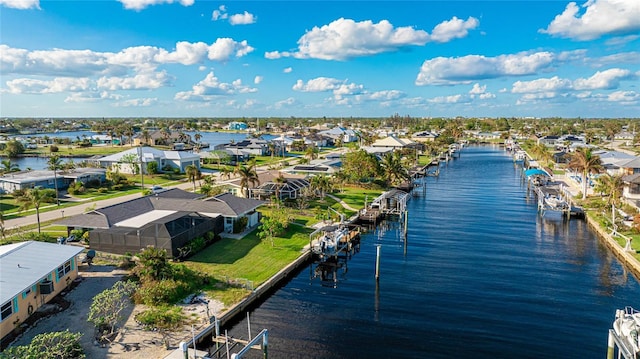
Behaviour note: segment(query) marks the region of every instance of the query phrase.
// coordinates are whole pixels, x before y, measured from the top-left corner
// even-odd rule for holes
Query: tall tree
[[[57,171],[62,168],[62,161],[58,155],[51,155],[48,160],[47,164],[47,168],[53,171],[54,175],[55,197],[55,199],[57,206],[60,206],[58,190]]]
[[[195,192],[196,188],[196,180],[198,177],[200,172],[196,166],[194,165],[189,165],[185,167],[185,172],[189,180],[192,181],[193,185],[193,189]]]
[[[249,186],[251,185],[256,186],[254,185],[259,185],[260,182],[255,168],[255,163],[250,163],[245,166],[245,165],[238,166],[235,171],[236,174],[240,176],[240,184],[241,190],[245,197],[249,199]]]
[[[622,175],[613,175],[605,174],[598,177],[594,190],[605,194],[607,207],[611,208],[613,235],[616,231],[615,217],[616,209],[620,205],[624,182],[622,179]]]
[[[381,166],[383,170],[386,181],[391,185],[393,185],[401,183],[409,178],[408,170],[404,166],[402,162],[402,157],[400,152],[389,152],[384,155],[381,162]]]
[[[33,188],[18,192],[15,199],[18,204],[20,204],[20,210],[27,210],[33,207],[36,211],[36,216],[38,229],[38,233],[41,233],[40,216],[40,208],[43,203],[50,203],[54,201],[54,190],[37,188]]]
[[[593,173],[599,173],[602,169],[600,156],[593,154],[591,148],[578,148],[573,154],[570,161],[567,166],[570,169],[580,172],[582,176],[583,194],[582,199],[586,198],[588,182],[588,174]]]

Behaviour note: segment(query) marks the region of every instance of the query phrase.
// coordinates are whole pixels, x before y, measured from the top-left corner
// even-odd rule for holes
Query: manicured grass
[[[228,280],[245,279],[253,283],[253,288],[257,287],[294,260],[301,254],[301,250],[309,243],[309,234],[313,230],[292,224],[284,235],[274,239],[274,247],[267,241],[261,241],[254,232],[239,240],[235,239],[223,239],[213,244],[192,257],[184,263],[190,268],[209,275],[221,282],[227,282]],[[227,304],[236,302],[250,293],[246,290],[241,290],[237,287],[231,286],[218,286],[209,290],[211,295]]]
[[[339,188],[332,194],[345,202],[352,207],[357,209],[364,208],[365,200],[366,198],[367,203],[371,203],[371,201],[381,195],[383,192],[382,190],[374,189],[364,189],[360,187],[348,186],[344,186],[344,192],[341,192]]]

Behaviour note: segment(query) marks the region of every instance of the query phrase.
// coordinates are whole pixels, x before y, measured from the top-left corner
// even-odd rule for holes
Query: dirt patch
[[[131,304],[123,313],[124,321],[118,334],[113,338],[111,343],[101,344],[96,341],[94,326],[87,321],[90,305],[94,296],[123,278],[128,273],[111,266],[95,266],[81,268],[79,279],[74,283],[73,288],[58,296],[51,303],[40,315],[40,309],[31,317],[37,317],[16,336],[10,345],[27,345],[34,336],[42,333],[67,330],[83,333],[81,344],[85,350],[87,358],[97,359],[120,358],[134,359],[163,358],[177,348],[180,341],[187,340],[191,337],[192,329],[197,333],[209,324],[208,316],[219,315],[224,309],[222,303],[207,298],[208,304],[202,303],[182,305],[183,311],[191,323],[180,330],[173,331],[164,338],[162,334],[156,331],[145,330],[143,326],[137,323],[134,318],[136,314],[146,309],[145,306]],[[167,339],[168,349],[163,339]]]

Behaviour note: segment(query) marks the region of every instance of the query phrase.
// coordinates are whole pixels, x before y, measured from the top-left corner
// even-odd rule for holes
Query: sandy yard
[[[84,334],[80,340],[88,359],[98,359],[114,358],[141,359],[164,358],[176,349],[180,341],[187,340],[192,336],[192,325],[184,326],[182,330],[172,332],[169,337],[169,351],[164,345],[162,335],[156,331],[147,331],[133,319],[135,314],[144,310],[144,306],[131,304],[123,313],[123,318],[127,319],[120,327],[120,331],[112,343],[108,345],[100,345],[94,339],[94,327],[87,319],[93,296],[105,289],[110,287],[127,273],[112,266],[94,266],[81,268],[80,273],[81,280],[76,287],[64,295],[64,299],[71,304],[68,308],[60,312],[48,316],[39,320],[16,339],[11,345],[27,345],[35,335],[48,332],[61,331],[68,329],[72,332],[79,332]],[[182,305],[185,316],[193,322],[196,333],[208,325],[206,304],[198,304]],[[224,308],[222,303],[208,299],[209,315],[219,315]]]

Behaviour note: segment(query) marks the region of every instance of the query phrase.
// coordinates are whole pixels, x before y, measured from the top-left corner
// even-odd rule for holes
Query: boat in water
[[[626,359],[640,359],[640,312],[630,307],[625,307],[625,309],[616,310],[616,317],[613,323],[613,327],[610,331],[609,338],[609,351],[607,357],[609,359],[613,359],[615,346],[618,346],[618,358],[623,357]]]
[[[549,195],[543,199],[548,208],[552,210],[564,210],[568,209],[569,206],[567,202],[561,198],[557,196],[553,195]]]

